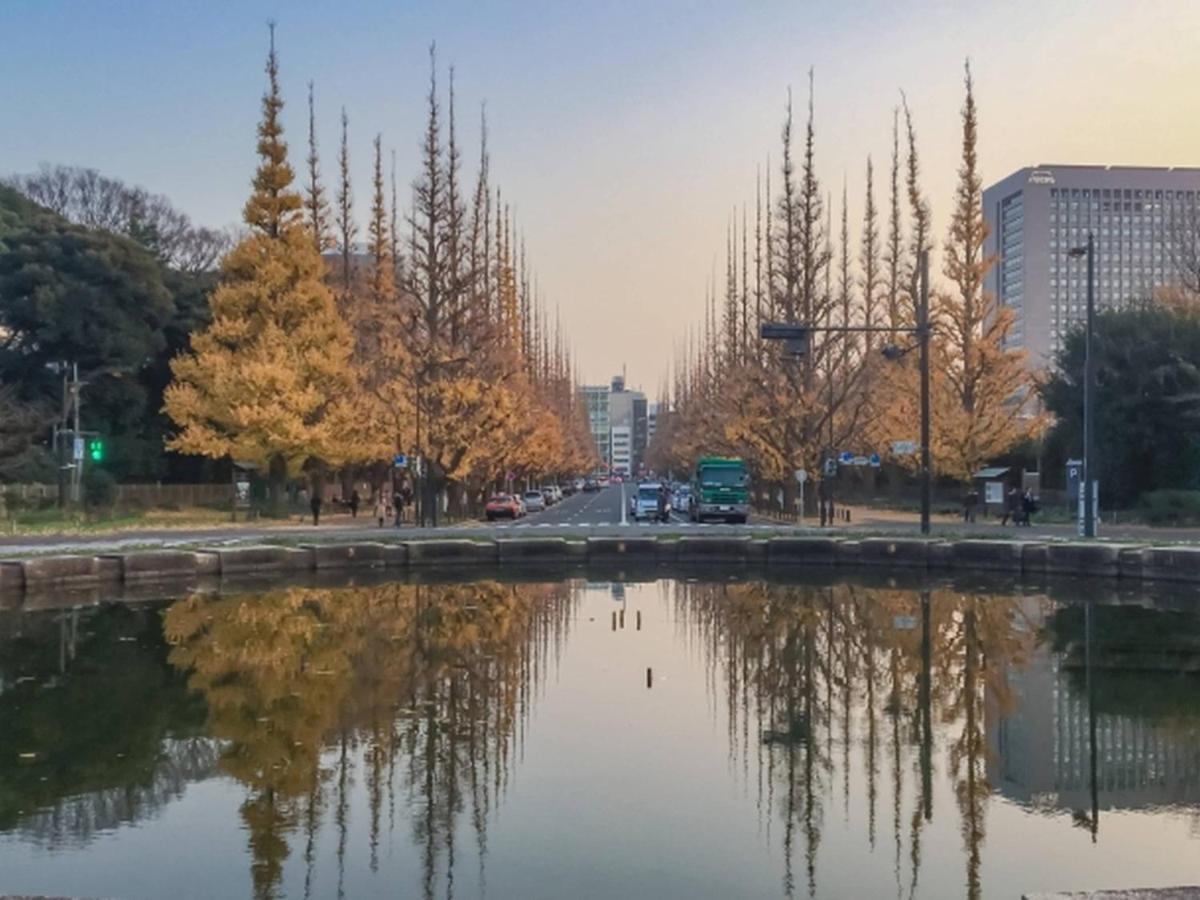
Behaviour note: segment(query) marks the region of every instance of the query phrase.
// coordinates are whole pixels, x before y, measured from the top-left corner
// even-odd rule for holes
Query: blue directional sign
[[[869,457],[869,465],[872,467],[881,467],[881,456],[877,453],[872,453]]]
[[[849,451],[844,451],[840,454],[839,461],[844,464],[850,464],[854,458],[854,454]]]
[[[407,466],[407,456],[404,454],[395,454],[393,462],[395,468],[403,468]]]

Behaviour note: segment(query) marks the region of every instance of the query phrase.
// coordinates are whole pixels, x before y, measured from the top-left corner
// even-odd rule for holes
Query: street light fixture
[[[910,328],[892,328],[868,325],[812,326],[807,323],[761,323],[760,328],[760,339],[784,341],[786,350],[793,356],[805,356],[808,351],[808,339],[811,332],[871,333],[877,332],[908,333],[916,336],[916,344],[904,348],[889,344],[880,349],[886,359],[896,361],[915,348],[919,350],[920,389],[921,500],[920,533],[927,536],[931,531],[932,485],[932,464],[930,448],[930,366],[929,347],[932,330],[929,319],[929,252],[924,250],[919,253],[919,288],[915,326]]]
[[[1095,255],[1093,234],[1089,232],[1086,245],[1071,247],[1066,254],[1072,259],[1087,258],[1087,281],[1083,386],[1083,470],[1080,488],[1083,492],[1082,515],[1080,524],[1082,537],[1095,537],[1097,532],[1096,525],[1094,462],[1094,357],[1092,349],[1095,311],[1094,300],[1094,267]]]

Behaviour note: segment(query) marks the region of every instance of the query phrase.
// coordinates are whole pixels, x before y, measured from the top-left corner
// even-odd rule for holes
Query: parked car
[[[677,512],[681,514],[687,514],[689,509],[690,489],[688,485],[677,485],[672,493],[672,508]]]
[[[523,494],[522,499],[528,512],[531,513],[544,511],[547,505],[542,492],[538,490],[530,490]]]
[[[554,487],[552,486],[543,486],[540,490],[547,507],[554,505],[559,501],[559,498]]]
[[[518,519],[524,514],[524,507],[517,498],[507,494],[497,494],[490,498],[485,507],[485,514],[488,522],[500,518]]]
[[[584,479],[581,490],[586,493],[599,492],[601,488],[599,481],[594,478],[591,477]]]

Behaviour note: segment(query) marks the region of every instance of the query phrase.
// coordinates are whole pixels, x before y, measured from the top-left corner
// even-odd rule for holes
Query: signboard
[[[865,456],[855,456],[850,460],[850,464],[854,466],[863,467],[869,465],[869,459]]]
[[[869,465],[872,467],[879,468],[881,465],[881,459],[880,454],[876,453],[872,453],[868,459]]]
[[[892,444],[892,453],[897,456],[912,455],[916,453],[916,443],[913,441],[894,441]]]
[[[394,468],[405,468],[407,465],[407,456],[404,454],[395,454],[393,461]]]
[[[796,480],[799,484],[804,484],[807,480],[807,471],[803,469],[799,469],[794,472],[794,476]]]
[[[836,476],[838,468],[837,459],[829,458],[824,461],[824,475],[828,477]]]
[[[240,479],[235,482],[235,502],[238,507],[249,507],[250,503],[250,480]]]
[[[849,451],[843,451],[840,456],[838,461],[843,464],[852,464],[855,455]]]
[[[1004,483],[1000,481],[989,481],[985,483],[985,503],[990,504],[1003,504],[1004,500]]]
[[[512,471],[506,472],[505,480],[510,483],[515,480],[515,475]]]
[[[73,444],[73,459],[78,462],[84,460],[85,444],[84,438],[79,437],[75,437]]]

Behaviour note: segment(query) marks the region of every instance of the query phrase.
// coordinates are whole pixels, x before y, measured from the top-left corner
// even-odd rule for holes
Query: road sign
[[[506,473],[505,478],[506,482],[513,482],[515,479],[515,474],[510,471]]]
[[[837,475],[838,467],[838,461],[832,458],[827,458],[824,462],[824,475],[828,477],[832,477]]]
[[[78,462],[84,460],[85,447],[85,443],[84,439],[80,437],[75,437],[73,444],[73,459]]]
[[[879,453],[871,453],[868,459],[869,465],[872,467],[879,468],[881,465],[881,458]]]
[[[869,465],[869,458],[865,456],[855,456],[850,460],[850,464],[854,466],[863,467]]]
[[[916,443],[913,441],[905,441],[894,441],[892,444],[892,453],[897,456],[912,455],[916,453]]]
[[[855,455],[849,451],[844,451],[840,454],[839,461],[843,464],[852,464]]]
[[[807,480],[807,471],[803,469],[797,469],[794,473],[796,481],[800,484],[804,484]]]
[[[408,462],[406,454],[395,454],[393,461],[394,468],[405,468]]]

